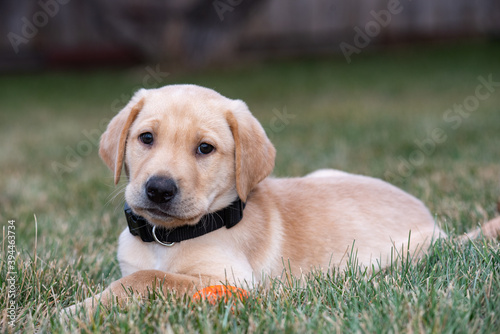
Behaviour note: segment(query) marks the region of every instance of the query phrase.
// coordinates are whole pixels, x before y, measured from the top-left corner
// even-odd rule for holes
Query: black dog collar
[[[208,214],[202,217],[196,225],[187,225],[171,229],[167,229],[153,225],[147,221],[144,217],[135,214],[127,203],[125,203],[124,209],[128,224],[130,233],[135,236],[140,236],[143,242],[151,242],[156,241],[161,244],[167,246],[172,246],[174,243],[198,237],[223,227],[230,228],[236,225],[243,217],[243,210],[246,204],[238,198],[231,205],[216,212]]]

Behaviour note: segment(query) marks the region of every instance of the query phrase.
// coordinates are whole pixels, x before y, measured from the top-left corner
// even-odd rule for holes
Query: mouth
[[[137,208],[136,206],[135,210],[138,214],[148,219],[151,223],[168,228],[178,227],[184,225],[190,225],[196,223],[204,215],[200,215],[195,217],[187,217],[179,216],[163,210],[159,208]]]
[[[158,208],[136,208],[136,211],[141,215],[150,217],[154,219],[163,220],[175,219],[177,217],[175,217],[168,213]]]

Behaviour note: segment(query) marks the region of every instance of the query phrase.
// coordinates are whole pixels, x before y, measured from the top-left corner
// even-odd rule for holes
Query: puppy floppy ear
[[[274,167],[276,150],[266,135],[264,130],[258,121],[250,112],[244,102],[236,100],[234,110],[226,112],[226,118],[233,135],[235,146],[235,163],[236,189],[241,201],[246,202],[248,194],[255,186],[271,173]]]
[[[144,103],[143,90],[139,90],[131,100],[109,123],[106,130],[102,135],[100,141],[99,155],[105,163],[114,173],[114,181],[115,185],[119,182],[125,154],[125,148],[129,129],[132,124],[143,107]]]

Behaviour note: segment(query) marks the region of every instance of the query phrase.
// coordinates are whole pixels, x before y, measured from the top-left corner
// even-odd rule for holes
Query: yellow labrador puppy
[[[227,98],[212,90],[192,85],[170,85],[162,88],[138,91],[125,108],[114,117],[101,139],[100,154],[104,162],[114,173],[114,181],[118,183],[123,165],[129,182],[125,190],[126,214],[129,225],[119,237],[118,258],[123,278],[115,282],[101,294],[85,301],[84,306],[92,310],[99,301],[107,305],[112,294],[120,301],[126,300],[130,289],[144,295],[153,285],[183,293],[221,282],[236,285],[261,283],[264,277],[278,277],[283,274],[284,265],[296,275],[315,269],[323,270],[345,266],[351,254],[355,254],[360,265],[383,269],[402,249],[414,255],[426,250],[434,239],[445,236],[424,205],[416,198],[381,180],[333,170],[321,170],[302,178],[277,179],[268,177],[274,168],[275,150],[258,121],[252,115],[244,102]],[[498,219],[483,227],[483,233],[491,237],[496,236],[500,223]]]

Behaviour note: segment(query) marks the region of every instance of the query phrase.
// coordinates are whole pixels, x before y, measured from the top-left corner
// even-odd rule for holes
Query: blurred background
[[[379,48],[416,42],[437,42],[461,39],[496,38],[500,35],[500,2],[496,0],[354,0],[350,1],[330,0],[164,0],[89,0],[85,1],[65,0],[3,0],[0,4],[0,35],[7,37],[0,40],[0,71],[12,71],[66,67],[125,65],[144,62],[169,62],[181,66],[197,68],[214,64],[222,64],[287,56],[322,55],[335,53],[346,54],[366,48]]]

